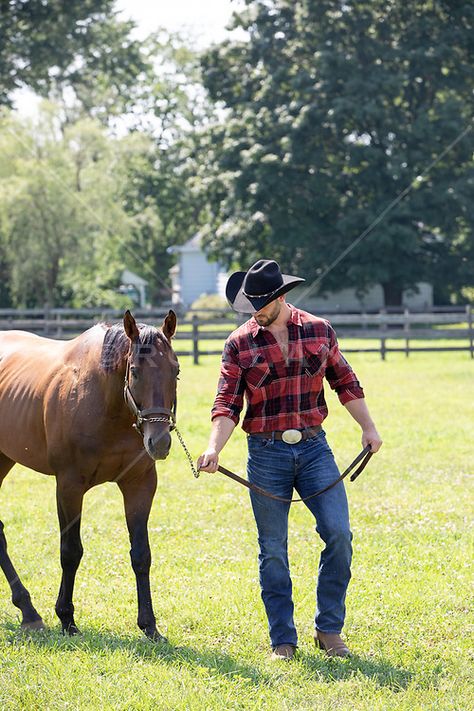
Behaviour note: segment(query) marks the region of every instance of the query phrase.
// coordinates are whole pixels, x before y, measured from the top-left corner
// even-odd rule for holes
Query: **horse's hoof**
[[[30,622],[23,622],[21,625],[21,629],[24,631],[42,630],[46,629],[43,621],[41,618]]]
[[[160,633],[157,629],[154,630],[149,632],[145,631],[146,636],[152,641],[156,643],[167,644],[169,643],[167,638]]]
[[[63,635],[74,636],[79,635],[80,633],[79,629],[77,628],[75,624],[70,624],[62,628]]]

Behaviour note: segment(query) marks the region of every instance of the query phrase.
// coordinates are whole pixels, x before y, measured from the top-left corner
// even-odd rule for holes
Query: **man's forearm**
[[[362,429],[366,429],[370,427],[376,427],[372,419],[365,400],[363,397],[346,402],[345,406],[353,418],[360,425]]]
[[[222,416],[223,417],[216,417],[212,422],[212,426],[209,441],[209,448],[214,448],[218,455],[229,439],[235,427],[235,423],[230,418]]]
[[[197,462],[198,468],[212,473],[217,470],[219,459],[219,454],[229,439],[235,427],[235,423],[231,419],[224,416],[220,416],[215,418],[212,422],[211,432],[208,447],[204,453],[199,458]]]
[[[345,406],[353,418],[360,426],[362,430],[362,444],[364,448],[368,445],[370,445],[373,453],[378,451],[383,443],[378,433],[374,422],[371,416],[364,398],[359,398],[345,403]]]

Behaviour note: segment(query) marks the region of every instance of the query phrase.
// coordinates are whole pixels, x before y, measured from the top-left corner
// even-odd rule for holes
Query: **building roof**
[[[168,252],[172,253],[193,252],[202,252],[202,237],[201,233],[197,232],[192,238],[182,245],[173,245],[168,248]]]
[[[149,282],[138,275],[127,269],[123,270],[121,278],[121,282],[125,284],[130,284],[136,286],[146,286]]]

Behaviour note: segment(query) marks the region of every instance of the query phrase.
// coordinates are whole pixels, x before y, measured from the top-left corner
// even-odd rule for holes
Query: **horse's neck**
[[[124,399],[124,385],[126,365],[125,357],[117,368],[106,372],[100,365],[101,355],[105,330],[99,325],[93,327],[69,343],[70,347],[67,357],[77,368],[79,381],[80,379],[89,391],[91,384],[97,398],[103,402],[98,406],[105,411],[106,415],[115,418],[122,416],[126,417],[130,415]]]
[[[102,377],[103,395],[105,407],[107,412],[115,417],[121,414],[125,415],[129,412],[124,399],[125,366],[111,372],[103,373]]]

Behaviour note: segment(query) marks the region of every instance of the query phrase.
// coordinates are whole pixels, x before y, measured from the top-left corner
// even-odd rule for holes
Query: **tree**
[[[85,109],[91,111],[93,107],[87,103],[91,96],[95,96],[96,106],[104,107],[111,113],[124,110],[138,76],[146,67],[139,42],[130,38],[134,22],[119,20],[113,10],[114,0],[27,0],[0,0],[0,104],[11,105],[11,94],[15,89],[27,86],[45,98],[53,86],[58,95],[66,87],[74,88],[79,99],[84,102]]]
[[[117,116],[111,116],[107,102],[107,76],[98,86],[89,76],[87,68],[74,82],[75,96],[42,110],[39,126],[28,126],[11,116],[0,125],[0,148],[4,159],[0,171],[0,238],[0,269],[8,278],[1,296],[5,305],[10,298],[16,304],[67,304],[80,306],[117,302],[116,288],[120,271],[125,265],[149,280],[149,296],[154,304],[171,296],[168,271],[174,260],[167,248],[188,240],[199,227],[202,197],[193,187],[190,156],[199,163],[199,132],[195,129],[209,118],[213,111],[200,82],[200,68],[196,53],[184,45],[182,38],[160,31],[143,43],[142,52],[146,67],[132,89],[117,106]],[[60,83],[56,82],[52,95],[61,97]],[[132,106],[134,112],[119,114]]]
[[[206,221],[205,198],[196,185],[199,168],[205,164],[207,146],[201,137],[206,134],[203,128],[215,120],[215,109],[203,89],[198,53],[186,45],[183,37],[161,31],[150,36],[144,44],[144,52],[152,71],[145,74],[138,89],[135,116],[126,118],[138,133],[151,135],[154,141],[143,151],[133,151],[126,160],[127,180],[124,192],[124,207],[132,221],[132,247],[138,261],[145,260],[148,266],[149,293],[154,301],[169,299],[171,294],[168,273],[174,259],[169,250],[170,246],[183,243],[192,237]]]
[[[212,99],[223,103],[228,112],[225,123],[209,132],[210,159],[207,174],[210,185],[209,204],[214,219],[206,239],[214,256],[246,267],[261,254],[270,254],[311,280],[325,271],[403,190],[413,183],[413,188],[323,280],[322,289],[352,286],[362,290],[377,282],[383,285],[386,304],[400,304],[402,291],[423,280],[441,279],[459,287],[460,259],[473,259],[461,235],[472,235],[474,212],[471,198],[473,182],[469,128],[473,105],[473,77],[470,65],[474,40],[474,9],[471,2],[416,0],[408,5],[401,0],[360,2],[333,0],[247,0],[245,12],[235,16],[234,23],[248,33],[248,41],[228,41],[208,51],[203,60],[204,81]],[[463,261],[463,278],[472,280],[473,271]],[[455,141],[452,149],[442,154]]]
[[[107,138],[102,127],[90,119],[85,119],[62,130],[53,106],[43,109],[38,124],[32,127],[10,117],[2,122],[0,134],[0,149],[3,158],[0,170],[0,230],[8,267],[8,291],[14,306],[46,306],[69,305],[74,306],[119,305],[120,299],[115,291],[124,265],[123,256],[130,238],[131,226],[118,198],[124,182],[121,157],[122,147],[120,141]]]

